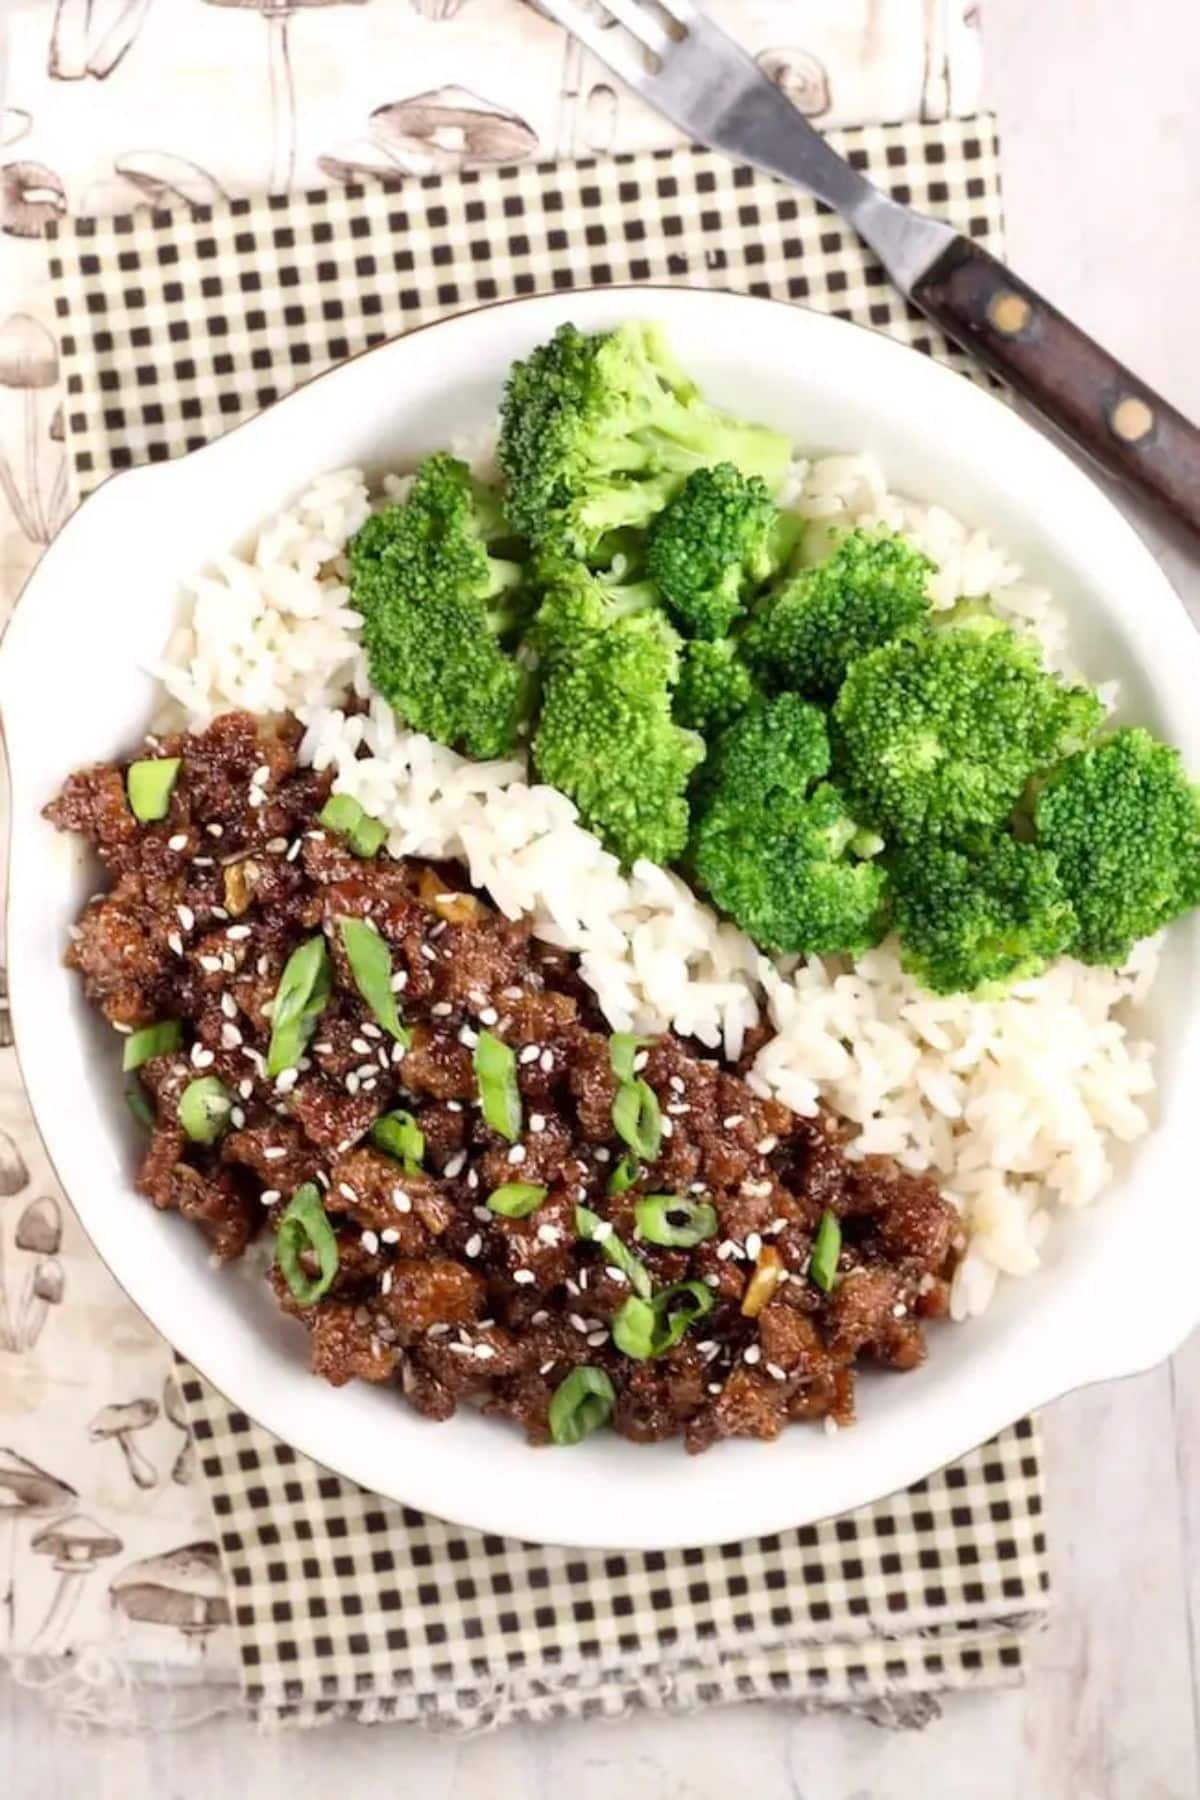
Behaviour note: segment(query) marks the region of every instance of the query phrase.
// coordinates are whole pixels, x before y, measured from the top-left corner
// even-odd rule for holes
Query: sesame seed
[[[356,1053],[362,1055],[366,1055],[370,1053],[371,1047],[367,1041],[360,1037],[355,1037],[351,1042],[351,1049]]]
[[[191,1061],[194,1067],[201,1069],[211,1066],[215,1059],[213,1052],[197,1042],[193,1047],[191,1053]]]
[[[669,1114],[676,1116],[682,1116],[690,1113],[691,1109],[687,1103],[677,1102],[670,1105],[667,1110]]]
[[[372,1062],[368,1062],[362,1065],[355,1071],[360,1081],[373,1080],[377,1078],[376,1065]]]
[[[891,1310],[893,1318],[899,1319],[905,1317],[907,1313],[907,1307],[902,1303],[898,1303],[893,1306]]]
[[[596,1348],[604,1344],[608,1338],[608,1332],[602,1329],[589,1333],[585,1341],[589,1347]]]
[[[377,1059],[380,1067],[386,1070],[389,1065],[389,1053],[386,1045],[380,1045],[377,1050]]]
[[[463,1107],[461,1102],[454,1100],[449,1100],[444,1103],[446,1111],[456,1114],[461,1114]]]
[[[586,1336],[590,1328],[589,1323],[578,1312],[573,1312],[568,1315],[568,1320],[574,1330],[581,1335]]]
[[[358,1075],[353,1071],[346,1075],[344,1083],[345,1088],[348,1094],[352,1097],[356,1096],[359,1090],[360,1082]]]
[[[362,1023],[360,1028],[363,1036],[369,1039],[379,1040],[383,1035],[381,1028],[372,1021],[367,1021]]]
[[[703,1278],[705,1285],[713,1289],[717,1289],[720,1285],[720,1277],[715,1273],[708,1273]]]
[[[188,837],[186,832],[173,835],[168,841],[168,848],[176,852],[180,851],[186,848],[188,844]]]
[[[446,1179],[453,1179],[460,1174],[466,1162],[466,1154],[463,1150],[452,1155],[445,1164],[443,1172]]]
[[[265,785],[270,780],[270,767],[266,764],[261,764],[254,771],[251,777],[251,784],[255,786]]]
[[[722,1122],[723,1128],[728,1130],[732,1130],[742,1123],[744,1115],[736,1112],[725,1117]]]
[[[207,833],[215,838],[220,838],[223,834],[223,827],[218,823],[209,823],[205,828]]]
[[[677,1074],[672,1074],[669,1078],[669,1086],[677,1093],[681,1094],[685,1092],[685,1084],[682,1078]]]
[[[293,1067],[284,1069],[276,1079],[275,1084],[275,1091],[283,1095],[289,1092],[295,1087],[298,1080],[298,1070]]]
[[[536,1234],[538,1241],[544,1245],[551,1247],[557,1246],[561,1241],[562,1234],[558,1228],[547,1223],[539,1226]]]
[[[773,1184],[768,1179],[760,1182],[744,1181],[741,1185],[741,1192],[750,1197],[760,1198],[769,1196],[773,1191]]]
[[[169,948],[178,956],[182,956],[183,952],[183,948],[182,941],[178,932],[173,931],[167,934],[167,943]]]
[[[767,1229],[768,1234],[776,1236],[782,1233],[787,1227],[788,1222],[785,1217],[781,1216],[772,1220]]]
[[[778,1137],[774,1134],[767,1134],[757,1143],[756,1148],[759,1154],[767,1155],[774,1151],[778,1144]]]
[[[201,955],[198,959],[200,968],[207,973],[219,973],[223,965],[220,957],[209,955]]]
[[[575,1291],[580,1292],[586,1291],[588,1284],[588,1271],[584,1269],[580,1271],[578,1279],[578,1285]],[[570,1283],[567,1287],[570,1288]]]
[[[381,1243],[393,1245],[399,1241],[400,1233],[395,1227],[387,1227],[380,1234]]]
[[[478,1188],[479,1182],[479,1177],[476,1169],[471,1169],[467,1171],[466,1181],[466,1185],[469,1191],[474,1191]]]
[[[606,1267],[603,1272],[609,1280],[620,1286],[628,1286],[628,1278],[624,1271],[613,1267]]]
[[[237,1015],[237,1006],[230,993],[223,993],[220,998],[220,1008],[226,1019],[235,1019]]]
[[[540,1365],[539,1373],[544,1376],[550,1373],[555,1368],[555,1359],[552,1358]]]
[[[369,1254],[377,1253],[379,1246],[379,1238],[374,1230],[368,1229],[362,1232],[360,1241],[364,1250]]]
[[[635,1054],[633,1065],[634,1071],[638,1073],[642,1072],[648,1064],[648,1051],[642,1050]]]
[[[543,1310],[540,1310],[532,1316],[530,1323],[534,1326],[542,1326],[549,1322],[549,1313]]]
[[[610,1222],[601,1221],[594,1229],[591,1235],[594,1242],[603,1243],[613,1236],[613,1228]]]
[[[507,1161],[513,1165],[521,1165],[527,1160],[527,1150],[522,1144],[514,1144],[508,1152]]]
[[[437,951],[429,943],[425,943],[420,946],[420,952],[424,959],[428,961],[433,962],[437,960]]]
[[[246,1115],[244,1111],[240,1106],[235,1105],[230,1108],[230,1115],[231,1121],[235,1128],[240,1129],[244,1127],[246,1122]]]
[[[430,1009],[432,1016],[439,1017],[445,1017],[450,1015],[453,1009],[450,1002],[436,1002]]]
[[[431,927],[429,934],[431,940],[439,939],[445,931],[447,926],[447,921],[440,920]]]
[[[661,1123],[662,1136],[666,1139],[672,1138],[674,1130],[672,1120],[667,1116],[662,1116]]]
[[[466,1047],[473,1049],[478,1042],[478,1034],[468,1025],[464,1023],[458,1034],[459,1041]]]
[[[279,1189],[264,1189],[260,1195],[261,1204],[269,1206],[277,1202],[281,1197],[281,1193]]]
[[[718,1259],[724,1262],[735,1256],[737,1252],[737,1246],[731,1241],[726,1239],[716,1247],[716,1255]]]
[[[536,1044],[529,1044],[522,1048],[518,1056],[518,1062],[523,1065],[530,1064],[538,1059],[540,1052],[540,1047]]]
[[[394,1066],[400,1064],[403,1060],[406,1053],[406,1046],[402,1043],[398,1041],[392,1045],[391,1054],[391,1061]]]
[[[750,1232],[745,1239],[745,1256],[751,1260],[757,1260],[762,1248],[762,1238],[757,1232]]]
[[[411,1198],[405,1191],[397,1187],[392,1192],[392,1201],[398,1211],[403,1214],[411,1212]]]
[[[498,1014],[495,1008],[490,1006],[486,1006],[480,1011],[479,1016],[480,1022],[486,1026],[497,1024]]]
[[[494,1358],[496,1354],[495,1348],[487,1344],[479,1344],[475,1346],[474,1355],[477,1360],[488,1360]]]
[[[486,1206],[477,1206],[472,1208],[472,1216],[481,1223],[490,1225],[493,1221],[494,1216]]]
[[[283,1159],[288,1153],[286,1147],[275,1146],[264,1149],[263,1154],[264,1160],[271,1161],[275,1161]]]
[[[554,1055],[551,1049],[547,1048],[541,1052],[539,1063],[540,1068],[544,1073],[548,1073],[552,1072],[554,1065]]]
[[[594,1158],[597,1163],[602,1164],[607,1164],[611,1159],[611,1152],[607,1147],[601,1146],[594,1150]]]
[[[394,992],[400,992],[404,990],[407,985],[408,979],[408,972],[402,969],[395,972],[391,979],[390,986]]]
[[[464,1247],[464,1253],[469,1258],[475,1258],[480,1254],[483,1242],[481,1234],[477,1232],[471,1235]]]
[[[251,929],[248,925],[236,924],[228,927],[225,934],[229,941],[242,941],[250,937]]]
[[[447,1347],[450,1352],[459,1356],[469,1356],[473,1355],[473,1349],[471,1345],[464,1342],[459,1341],[449,1344]]]
[[[220,1039],[222,1047],[228,1049],[238,1048],[242,1041],[242,1034],[237,1026],[229,1022],[225,1022],[222,1026]]]
[[[718,1381],[707,1383],[706,1391],[712,1395],[719,1395],[722,1391],[722,1383]]]
[[[214,918],[224,921],[228,919],[229,915],[227,910],[221,906],[214,905],[211,910]]]
[[[265,847],[267,852],[271,854],[281,854],[287,850],[288,844],[286,837],[279,836],[269,839]]]
[[[719,1348],[715,1340],[710,1339],[701,1341],[696,1344],[696,1348],[698,1352],[706,1356],[710,1355]]]
[[[253,1084],[250,1079],[245,1078],[238,1083],[238,1093],[242,1099],[251,1099],[253,1092]]]
[[[536,1281],[536,1274],[531,1270],[523,1268],[514,1271],[512,1277],[513,1282],[518,1285],[534,1285]]]
[[[761,1348],[756,1344],[751,1344],[743,1351],[743,1361],[748,1365],[752,1366],[758,1363],[761,1357]]]
[[[248,805],[253,809],[259,809],[265,802],[265,793],[259,788],[251,787],[247,796]]]
[[[383,1272],[380,1284],[381,1292],[385,1296],[391,1293],[393,1281],[393,1271],[389,1268]]]
[[[301,851],[302,845],[302,840],[297,837],[289,846],[286,853],[286,860],[293,863]]]
[[[783,1381],[787,1379],[785,1370],[776,1363],[770,1362],[764,1365],[767,1373],[776,1381]]]
[[[235,960],[231,954],[223,953],[220,960],[220,967],[226,973],[233,974],[236,970]]]
[[[213,866],[213,859],[206,856],[196,855],[191,859],[194,867],[201,868],[209,868]]]

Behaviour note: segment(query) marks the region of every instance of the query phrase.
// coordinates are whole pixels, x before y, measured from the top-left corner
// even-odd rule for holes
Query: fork
[[[875,252],[896,289],[1105,468],[1200,535],[1200,430],[985,249],[946,224],[893,201],[838,155],[742,48],[691,0],[537,0],[540,9],[558,21],[641,96],[699,143],[716,148],[806,189],[845,219]]]

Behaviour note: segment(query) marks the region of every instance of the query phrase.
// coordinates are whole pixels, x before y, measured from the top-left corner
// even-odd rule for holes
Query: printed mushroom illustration
[[[15,1577],[17,1540],[21,1521],[51,1517],[66,1510],[77,1497],[74,1489],[46,1472],[10,1448],[0,1446],[0,1521],[5,1527],[5,1553],[0,1569],[0,1612],[5,1616],[5,1641],[11,1642],[15,1634]]]
[[[454,18],[461,10],[467,0],[409,0],[412,7],[420,16],[433,21],[445,21]]]
[[[529,157],[538,149],[538,138],[526,121],[465,89],[450,85],[376,108],[369,118],[370,137],[408,174],[444,173],[475,164],[515,162]]]
[[[56,0],[48,60],[48,74],[55,80],[79,80],[89,76],[102,81],[119,65],[137,38],[152,0],[76,0]]]
[[[170,153],[150,150],[121,152],[114,159],[115,172],[136,189],[138,197],[134,204],[149,204],[158,210],[181,206],[192,210],[229,200],[230,196],[217,179],[199,165],[187,159]]]
[[[293,14],[304,9],[341,4],[365,4],[367,0],[206,0],[207,4],[257,12],[264,18],[268,33],[268,71],[273,140],[269,192],[284,192],[291,186],[295,169],[296,145],[296,102],[291,60],[290,25]]]
[[[33,1537],[31,1547],[35,1554],[53,1558],[52,1566],[61,1577],[49,1609],[31,1643],[32,1650],[49,1651],[60,1643],[81,1598],[84,1582],[99,1562],[118,1555],[124,1544],[109,1530],[80,1513],[72,1513],[67,1518],[50,1523]]]
[[[831,103],[831,93],[828,75],[822,62],[810,52],[798,49],[775,49],[763,51],[757,58],[760,67],[806,117],[817,117],[829,110]]]
[[[32,116],[26,109],[14,107],[0,108],[0,147],[7,148],[22,140],[32,128]]]
[[[88,1433],[90,1441],[98,1443],[112,1438],[118,1443],[133,1481],[142,1490],[152,1488],[157,1480],[157,1470],[131,1441],[133,1434],[148,1427],[159,1415],[158,1403],[148,1398],[139,1398],[129,1402],[112,1404],[101,1409],[89,1424]]]
[[[17,1223],[14,1240],[17,1248],[39,1258],[29,1273],[16,1322],[15,1334],[18,1349],[30,1349],[40,1335],[49,1306],[61,1304],[64,1284],[62,1268],[57,1258],[62,1236],[62,1214],[58,1201],[51,1196],[43,1196],[29,1203]]]
[[[209,1542],[198,1542],[135,1562],[118,1572],[108,1588],[113,1607],[132,1622],[176,1627],[187,1640],[200,1643],[218,1627],[229,1623],[231,1618],[217,1546]]]
[[[11,315],[0,326],[0,385],[24,393],[26,492],[22,495],[7,459],[0,452],[0,488],[4,493],[22,531],[32,542],[48,543],[49,533],[40,482],[39,392],[54,387],[58,378],[59,361],[55,338],[42,322],[23,312]]]
[[[44,164],[32,161],[13,161],[0,167],[0,229],[12,236],[31,239],[46,236],[47,228],[65,213],[67,204],[64,186],[59,176]]]
[[[7,1132],[0,1130],[0,1199],[9,1198],[19,1194],[29,1183],[28,1171],[20,1150],[15,1141]]]
[[[163,1411],[168,1420],[183,1433],[183,1442],[171,1471],[172,1480],[177,1484],[188,1485],[194,1477],[196,1457],[193,1439],[174,1375],[169,1373],[164,1381],[162,1403]]]

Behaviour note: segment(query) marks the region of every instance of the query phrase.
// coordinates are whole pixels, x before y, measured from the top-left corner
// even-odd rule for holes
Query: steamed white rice
[[[996,1001],[930,995],[903,972],[891,941],[849,966],[834,959],[771,962],[670,872],[642,862],[626,876],[559,792],[530,782],[525,757],[476,764],[408,729],[369,688],[341,553],[372,505],[360,471],[327,474],[263,530],[244,555],[224,557],[186,591],[184,617],[157,672],[189,724],[199,726],[227,707],[295,712],[307,727],[301,754],[388,825],[392,853],[459,859],[505,914],[530,916],[539,937],[579,952],[584,975],[613,1029],[677,1030],[734,1056],[763,1011],[776,1033],[757,1056],[751,1082],[806,1115],[824,1101],[857,1126],[856,1149],[892,1154],[905,1169],[934,1172],[961,1208],[968,1243],[952,1296],[956,1317],[982,1312],[999,1276],[1033,1271],[1055,1205],[1086,1205],[1111,1178],[1111,1150],[1148,1130],[1146,1100],[1154,1085],[1151,1047],[1131,1037],[1127,1015],[1153,979],[1156,945],[1142,944],[1124,971],[1089,968],[1067,959]],[[935,606],[987,595],[997,610],[1039,637],[1051,666],[1070,666],[1065,617],[1003,551],[938,507],[921,507],[890,494],[874,458],[844,454],[795,465],[789,501],[809,517],[835,529],[877,523],[906,531],[939,565],[932,587]],[[348,717],[340,708],[348,689],[371,702],[366,713]],[[823,529],[813,529],[805,549],[817,561],[828,545]]]

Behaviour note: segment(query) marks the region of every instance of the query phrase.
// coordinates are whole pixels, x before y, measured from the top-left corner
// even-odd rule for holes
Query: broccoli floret
[[[492,555],[488,545],[506,534],[497,497],[475,482],[465,464],[439,452],[422,463],[404,504],[388,506],[368,519],[349,545],[351,603],[361,614],[371,683],[412,727],[480,759],[500,755],[513,748],[528,702],[528,678],[505,644],[520,625],[524,610],[522,571],[518,564]]]
[[[747,709],[757,692],[753,678],[738,653],[735,643],[729,638],[714,642],[698,639],[683,644],[678,681],[674,696],[675,717],[679,723],[708,736],[720,731]]]
[[[1200,790],[1191,782],[1178,753],[1141,728],[1123,728],[1096,745],[1066,759],[1037,797],[1034,815],[1038,842],[1057,857],[1060,875],[1078,917],[1078,933],[1070,949],[1084,962],[1117,966],[1125,961],[1134,943],[1200,903]]]
[[[1103,721],[1103,706],[1090,689],[1068,686],[1042,668],[1037,644],[1006,629],[979,632],[964,625],[948,632],[918,631],[873,650],[853,662],[832,712],[840,771],[855,809],[893,842],[937,841],[964,845],[990,833],[1009,817],[1029,778],[1088,742]]]
[[[688,832],[687,785],[704,752],[703,739],[673,722],[670,702],[679,664],[679,638],[658,609],[624,611],[584,569],[573,581],[564,576],[546,595],[535,632],[544,660],[541,712],[532,750],[538,776],[572,797],[584,821],[627,866],[642,857],[664,865],[679,857]]]
[[[776,953],[858,953],[878,942],[883,933],[886,874],[878,863],[858,859],[857,850],[870,848],[839,791],[823,778],[830,767],[830,745],[824,714],[795,695],[785,694],[744,714],[718,740],[705,767],[695,802],[690,858],[697,884],[763,948]]]
[[[604,572],[591,571],[583,564],[559,557],[545,557],[538,562],[537,576],[542,598],[527,635],[527,642],[535,649],[542,664],[547,667],[572,656],[593,637],[619,621],[646,612],[662,613],[657,589],[650,582],[624,582]]]
[[[727,462],[691,473],[674,499],[652,522],[646,539],[646,573],[659,587],[678,627],[688,638],[721,639],[743,612],[745,598],[773,576],[797,544],[801,521],[779,512],[765,484],[758,477],[747,477]]]
[[[832,701],[853,660],[929,617],[930,605],[925,584],[935,565],[902,536],[858,529],[845,536],[822,563],[793,577],[762,600],[745,632],[744,654],[766,680],[816,700]]]
[[[645,528],[695,468],[724,460],[777,490],[787,471],[791,452],[786,438],[761,426],[741,422],[708,405],[675,361],[658,326],[631,322],[612,332],[588,335],[568,324],[511,370],[502,403],[499,457],[509,485],[509,514],[516,529],[538,546],[556,545],[588,561],[602,561],[605,539],[626,527]]]
[[[928,845],[900,854],[892,863],[895,928],[900,936],[903,966],[936,993],[997,991],[1016,980],[1034,976],[1068,948],[1076,932],[1076,915],[1060,880],[1054,855],[1004,834],[978,854],[968,856],[954,849]]]

